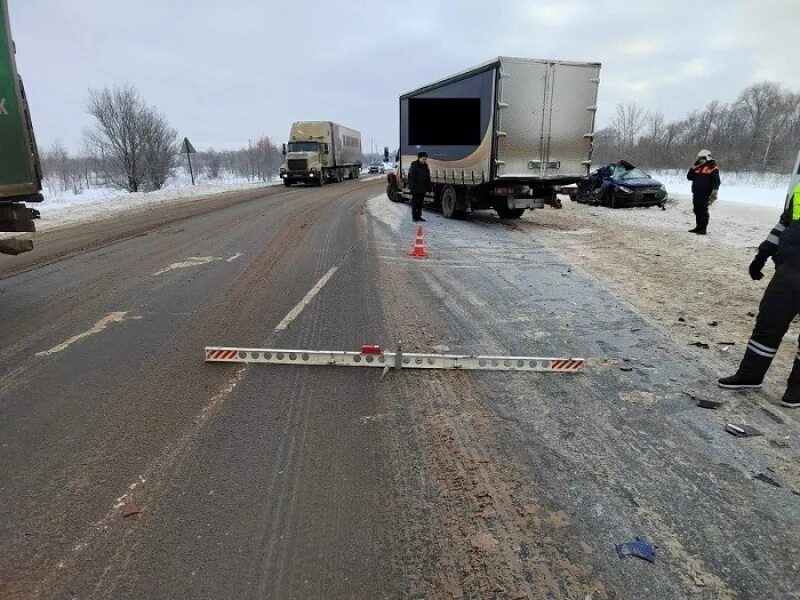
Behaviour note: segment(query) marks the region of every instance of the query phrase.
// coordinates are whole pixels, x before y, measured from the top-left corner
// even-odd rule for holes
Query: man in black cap
[[[412,218],[414,222],[423,222],[426,220],[422,216],[422,206],[425,195],[432,187],[430,172],[427,163],[427,153],[423,151],[418,153],[418,159],[411,163],[408,173],[408,181],[409,189],[412,195]]]

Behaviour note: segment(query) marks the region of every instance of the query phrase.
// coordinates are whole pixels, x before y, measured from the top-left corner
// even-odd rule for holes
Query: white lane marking
[[[152,274],[152,276],[157,276],[176,269],[201,266],[209,263],[224,260],[220,257],[212,256],[193,256],[184,261],[173,263],[167,267]]]
[[[236,253],[236,254],[225,260],[229,263],[232,262],[242,256],[244,255],[241,253]]]
[[[339,267],[335,266],[328,271],[306,295],[286,316],[278,325],[274,331],[281,331],[286,329],[299,315],[335,273]]]
[[[36,356],[48,356],[63,351],[73,344],[87,337],[94,335],[103,331],[110,325],[114,323],[124,321],[128,311],[124,312],[113,312],[98,321],[88,330],[82,333],[75,335],[64,342],[48,350],[36,353]]]
[[[176,442],[162,452],[135,481],[128,485],[123,494],[115,499],[109,510],[88,528],[80,539],[72,548],[73,554],[80,554],[92,545],[97,538],[105,533],[114,521],[120,518],[120,509],[134,499],[134,493],[138,489],[137,498],[145,502],[163,489],[164,481],[169,481],[171,474],[181,455],[188,451],[201,431],[242,380],[247,370],[247,365],[241,365],[230,378],[210,399],[192,421],[192,423]],[[66,554],[57,564],[58,569],[74,566],[72,555]],[[54,570],[43,579],[37,587],[37,590],[47,585],[57,575]]]

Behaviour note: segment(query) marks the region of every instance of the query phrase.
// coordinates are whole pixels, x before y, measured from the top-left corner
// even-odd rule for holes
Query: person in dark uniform
[[[706,236],[709,220],[709,207],[716,201],[720,184],[720,177],[719,170],[709,150],[700,150],[693,166],[688,172],[687,177],[692,183],[693,207],[696,218],[696,227],[688,232]]]
[[[418,159],[410,164],[408,175],[408,180],[409,190],[412,195],[412,218],[414,222],[423,222],[426,220],[422,216],[422,206],[425,195],[432,187],[432,183],[429,168],[427,164],[427,153],[423,151],[418,153]]]
[[[753,332],[740,365],[735,375],[718,379],[718,385],[725,389],[759,389],[778,348],[792,321],[800,312],[800,182],[787,199],[786,206],[779,222],[760,246],[757,255],[749,267],[750,276],[754,281],[763,278],[762,270],[771,256],[776,265],[775,273],[763,296]],[[800,350],[797,352],[781,405],[792,408],[800,407]]]

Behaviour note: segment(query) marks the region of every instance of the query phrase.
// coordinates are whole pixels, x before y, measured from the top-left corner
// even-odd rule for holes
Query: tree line
[[[148,104],[133,86],[90,90],[87,111],[94,119],[94,125],[84,132],[83,152],[72,156],[59,141],[41,154],[42,166],[46,185],[54,191],[78,194],[91,187],[113,187],[130,192],[151,191],[161,189],[186,157],[179,154],[180,145],[177,134],[157,108]],[[212,149],[191,155],[195,174],[210,181],[226,177],[266,182],[277,176],[282,160],[281,151],[263,134],[238,150],[216,151]]]
[[[610,125],[595,132],[593,162],[596,166],[624,159],[647,168],[660,169],[684,168],[691,163],[699,150],[707,147],[726,170],[777,173],[787,173],[792,167],[800,146],[800,95],[771,82],[764,82],[747,87],[734,102],[726,104],[716,100],[678,120],[668,122],[662,113],[650,111],[635,103],[617,105]]]

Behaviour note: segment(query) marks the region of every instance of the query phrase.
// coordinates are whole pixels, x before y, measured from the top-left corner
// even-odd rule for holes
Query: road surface
[[[65,228],[41,236],[33,253],[0,259],[0,589],[7,598],[792,598],[799,588],[800,497],[780,461],[797,462],[797,420],[782,410],[752,411],[750,422],[768,435],[741,441],[725,433],[714,411],[699,410],[683,390],[714,375],[658,327],[520,229],[488,216],[453,223],[431,213],[426,227],[427,261],[406,257],[416,231],[405,207],[380,198],[383,178],[312,188],[266,188],[162,207],[82,228]],[[205,345],[355,350],[367,342],[393,346],[399,338],[409,350],[588,357],[584,375],[422,371],[391,373],[381,383],[377,369],[204,364]],[[639,535],[656,545],[656,564],[615,555],[614,545]]]

